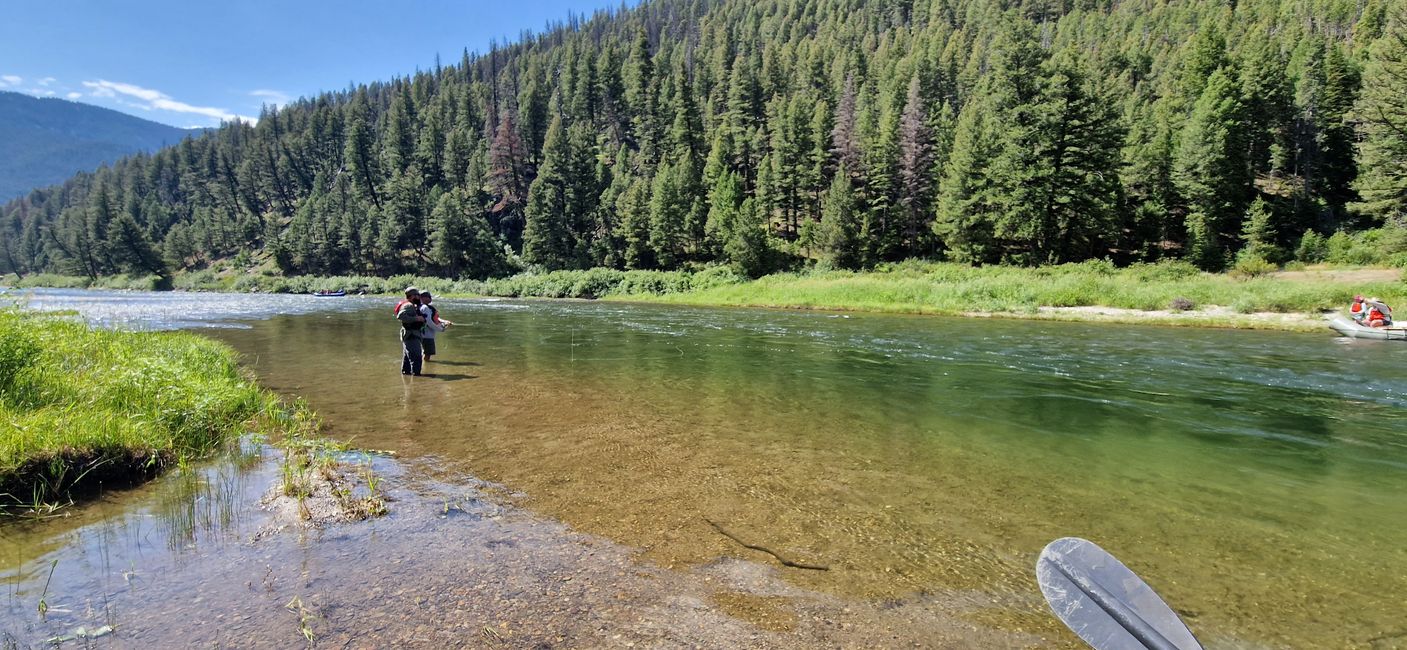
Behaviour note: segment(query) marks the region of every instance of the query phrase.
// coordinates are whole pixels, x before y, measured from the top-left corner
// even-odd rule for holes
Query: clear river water
[[[183,514],[174,543],[142,542],[140,520],[168,521],[155,512],[179,476],[80,507],[66,519],[0,528],[0,579],[9,585],[8,634],[26,643],[95,617],[76,614],[56,626],[32,621],[35,596],[51,568],[70,601],[118,599],[145,563],[157,564],[171,586],[125,603],[119,621],[161,640],[161,627],[140,613],[215,580],[238,583],[212,599],[264,598],[289,632],[295,608],[270,606],[292,593],[306,598],[363,583],[336,568],[373,542],[398,559],[384,589],[408,574],[427,603],[456,588],[428,576],[461,571],[451,539],[498,537],[534,551],[518,558],[498,554],[500,574],[573,564],[582,545],[590,546],[597,578],[577,599],[590,604],[597,588],[616,591],[644,645],[732,644],[745,637],[649,636],[649,606],[695,611],[698,629],[720,630],[738,620],[777,636],[751,636],[743,645],[948,645],[952,647],[1080,647],[1045,610],[1032,574],[1036,554],[1052,538],[1080,535],[1101,544],[1154,586],[1210,648],[1398,647],[1407,643],[1407,345],[1304,334],[553,301],[445,300],[436,304],[456,325],[443,335],[425,378],[399,375],[399,346],[387,299],[40,291],[28,298],[31,309],[75,309],[96,322],[137,327],[194,327],[235,347],[264,386],[308,401],[336,438],[396,456],[381,459],[403,493],[401,513],[370,527],[296,541],[251,541],[254,503],[270,476],[257,460],[207,467],[194,503],[232,503],[227,513]],[[318,557],[328,584],[284,589],[258,573],[290,558]],[[326,596],[320,626],[351,635],[377,607]],[[710,520],[742,539],[829,571],[786,568],[720,534]],[[445,532],[450,496],[473,491],[470,529]],[[661,592],[703,594],[708,610],[661,603]],[[634,585],[643,571],[671,587]],[[567,646],[598,645],[586,636],[566,634]],[[723,597],[703,584],[729,584]]]

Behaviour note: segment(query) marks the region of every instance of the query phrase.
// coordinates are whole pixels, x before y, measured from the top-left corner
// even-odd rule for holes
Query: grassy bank
[[[373,295],[396,295],[411,284],[442,296],[480,296],[570,298],[597,298],[609,295],[625,295],[674,293],[745,281],[726,267],[711,267],[697,271],[668,271],[596,269],[516,274],[510,277],[481,280],[465,279],[461,280],[405,274],[388,277],[362,276],[284,276],[261,269],[253,272],[219,273],[205,271],[177,273],[172,280],[174,289],[184,291],[218,291],[222,292],[306,294],[324,290]],[[16,288],[49,288],[154,290],[155,276],[112,276],[95,279],[49,274],[36,274],[18,278],[13,275],[0,277],[0,285]]]
[[[175,284],[180,289],[304,293],[325,289],[391,295],[412,284],[443,296],[476,296],[613,299],[695,305],[740,306],[956,315],[993,314],[1024,318],[1284,329],[1319,328],[1318,312],[1343,308],[1355,293],[1375,295],[1394,305],[1407,302],[1407,287],[1395,269],[1306,270],[1272,273],[1273,267],[1223,274],[1203,273],[1187,263],[1169,262],[1119,268],[1102,261],[1034,268],[992,266],[978,267],[947,263],[909,261],[862,272],[822,270],[777,274],[751,281],[722,266],[693,271],[628,271],[600,269],[527,273],[491,280],[457,280],[410,276],[286,277],[264,273],[224,274],[177,274]],[[31,275],[21,286],[35,286],[52,278]],[[59,278],[59,282],[42,286],[71,286],[72,278]],[[141,279],[110,280],[140,285]]]
[[[718,285],[670,294],[633,294],[622,297],[632,300],[695,305],[721,305],[955,315],[994,314],[1050,319],[1172,323],[1208,326],[1302,328],[1294,319],[1264,318],[1258,314],[1310,314],[1343,308],[1355,293],[1375,294],[1392,304],[1407,298],[1407,286],[1402,281],[1377,279],[1365,281],[1351,273],[1334,275],[1303,272],[1247,278],[1226,274],[1206,274],[1184,264],[1137,265],[1121,270],[1104,263],[1095,262],[1039,268],[980,267],[932,263],[905,263],[866,273],[837,271],[771,275],[751,282]]]
[[[221,344],[189,333],[153,333],[98,330],[77,322],[11,308],[0,311],[0,511],[69,501],[72,496],[105,485],[129,484],[153,476],[166,467],[210,454],[226,441],[245,432],[254,431],[276,435],[301,431],[308,418],[283,407],[276,398],[245,377],[237,367],[233,351]]]

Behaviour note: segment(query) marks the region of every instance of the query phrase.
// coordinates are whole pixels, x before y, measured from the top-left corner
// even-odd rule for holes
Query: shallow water
[[[790,584],[868,603],[938,597],[947,612],[975,625],[1032,632],[1064,644],[1071,639],[1044,610],[1031,575],[1035,556],[1048,540],[1068,534],[1089,537],[1116,554],[1164,595],[1205,642],[1222,647],[1391,647],[1407,629],[1401,604],[1407,592],[1407,405],[1407,346],[1316,335],[552,302],[445,301],[440,310],[459,325],[442,337],[433,377],[402,378],[389,302],[288,297],[289,313],[210,333],[236,346],[267,386],[306,397],[337,435],[362,446],[427,458],[524,493],[523,505],[581,531],[644,550],[645,558],[666,567],[693,567],[725,555],[772,563],[718,534],[704,519],[798,561],[831,566],[831,571],[781,570]],[[256,318],[268,316],[270,302],[224,303],[225,297],[186,294],[166,321],[190,321],[191,304],[211,301]],[[36,296],[31,304],[83,309],[73,297]],[[158,314],[141,294],[119,298]]]

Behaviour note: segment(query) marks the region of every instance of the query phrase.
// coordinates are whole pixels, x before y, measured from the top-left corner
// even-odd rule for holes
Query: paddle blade
[[[1203,650],[1201,646],[1178,616],[1146,583],[1106,551],[1088,540],[1070,537],[1058,539],[1047,545],[1038,559],[1036,568],[1039,585],[1055,615],[1095,650]]]

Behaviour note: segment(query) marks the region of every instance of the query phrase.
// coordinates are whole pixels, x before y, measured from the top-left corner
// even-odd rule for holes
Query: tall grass
[[[634,295],[629,298],[671,303],[835,309],[911,313],[960,314],[975,312],[1033,312],[1042,307],[1110,307],[1136,310],[1199,309],[1217,305],[1242,314],[1257,312],[1314,312],[1344,307],[1355,293],[1373,293],[1392,304],[1407,298],[1407,286],[1401,282],[1356,283],[1340,279],[1287,279],[1271,276],[1242,279],[1230,275],[1208,274],[1182,263],[1147,264],[1121,268],[1099,261],[1037,268],[977,267],[944,263],[908,262],[882,267],[873,272],[823,271],[771,275],[751,282],[719,285],[687,292],[661,295]]]
[[[95,279],[78,276],[69,276],[47,273],[29,275],[19,278],[12,276],[0,277],[0,281],[21,288],[84,288],[149,291],[170,289],[169,281],[154,275],[128,275],[122,274],[100,277]]]
[[[66,499],[71,491],[104,482],[126,482],[155,473],[171,463],[208,454],[224,441],[256,425],[253,421],[279,409],[278,400],[240,374],[233,351],[221,344],[189,333],[151,333],[98,330],[76,322],[12,308],[0,311],[0,508]]]
[[[1155,310],[1194,311],[1207,317],[1206,308],[1216,306],[1237,314],[1314,312],[1340,308],[1356,293],[1373,294],[1395,305],[1407,299],[1407,283],[1382,281],[1363,283],[1332,277],[1285,279],[1274,274],[1270,265],[1239,267],[1231,274],[1207,274],[1182,261],[1117,267],[1104,260],[1034,268],[997,266],[975,267],[959,264],[910,260],[862,272],[822,269],[776,274],[750,281],[723,265],[688,271],[664,271],[597,269],[521,273],[510,277],[484,280],[457,280],[404,275],[382,278],[364,276],[320,277],[249,273],[222,276],[208,270],[176,275],[175,286],[182,289],[306,293],[321,290],[342,290],[372,294],[397,294],[410,284],[443,296],[461,295],[562,298],[611,298],[684,304],[758,306],[936,314],[995,313],[1033,313],[1044,307],[1106,307],[1146,311]],[[1254,323],[1240,317],[1221,324],[1240,326]],[[1344,235],[1333,250],[1351,250]],[[53,285],[64,286],[71,280],[53,275]],[[1195,324],[1219,324],[1203,318]]]
[[[208,270],[177,273],[172,281],[176,290],[278,293],[295,294],[342,290],[354,294],[395,295],[412,285],[439,295],[565,298],[597,298],[612,295],[665,294],[740,282],[745,280],[725,266],[693,271],[620,270],[604,268],[577,270],[526,272],[509,277],[484,280],[439,278],[405,274],[388,277],[360,276],[288,276],[264,273],[221,274]],[[18,287],[133,289],[152,290],[156,277],[132,278],[113,276],[93,281],[80,277],[41,274],[28,276],[14,285]]]

